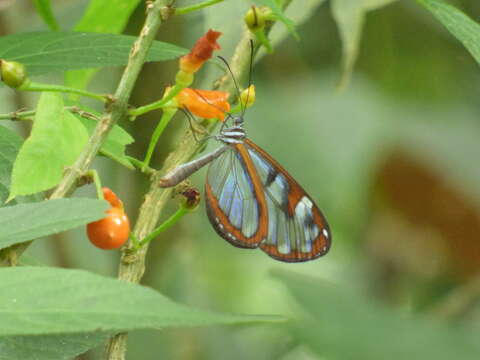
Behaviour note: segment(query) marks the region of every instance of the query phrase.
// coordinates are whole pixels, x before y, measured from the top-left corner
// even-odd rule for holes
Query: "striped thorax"
[[[215,135],[215,139],[224,143],[228,145],[231,144],[241,144],[246,137],[246,134],[243,126],[244,120],[242,116],[238,116],[233,118],[233,126],[222,130],[219,135]]]

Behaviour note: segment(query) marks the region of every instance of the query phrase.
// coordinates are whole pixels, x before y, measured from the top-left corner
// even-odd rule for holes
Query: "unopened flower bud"
[[[247,107],[247,108],[254,104],[256,95],[255,92],[255,87],[252,83],[248,88],[243,90],[240,95],[240,100],[243,106]]]
[[[23,64],[16,62],[11,61],[0,60],[0,77],[3,82],[8,86],[14,88],[18,88],[26,82],[27,76],[25,68]]]
[[[265,17],[263,11],[259,8],[255,6],[252,6],[245,15],[244,20],[249,30],[253,32],[261,30],[263,30],[265,26]]]

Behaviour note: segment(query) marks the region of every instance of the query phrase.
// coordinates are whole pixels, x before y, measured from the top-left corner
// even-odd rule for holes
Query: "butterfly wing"
[[[243,144],[237,144],[235,147],[231,147],[211,163],[209,167],[205,189],[207,214],[212,225],[218,234],[235,246],[245,248],[256,248],[266,238],[268,229],[268,213],[267,204],[260,179],[256,171],[246,148]]]
[[[299,262],[311,260],[324,255],[328,252],[331,244],[331,235],[328,224],[324,216],[308,194],[302,188],[288,173],[285,169],[268,154],[252,141],[245,139],[244,143],[248,153],[248,157],[245,161],[251,161],[261,182],[268,208],[268,237],[260,243],[260,248],[270,256],[280,261],[293,262]]]

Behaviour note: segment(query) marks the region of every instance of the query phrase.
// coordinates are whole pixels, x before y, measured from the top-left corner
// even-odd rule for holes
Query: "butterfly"
[[[325,255],[330,249],[332,238],[329,226],[324,216],[312,199],[286,170],[266,152],[246,137],[243,114],[239,116],[231,116],[234,125],[223,129],[214,138],[223,144],[219,148],[190,162],[183,164],[166,174],[160,181],[161,188],[174,186],[182,181],[205,165],[210,164],[205,185],[206,211],[211,224],[218,234],[236,247],[253,249],[259,248],[276,260],[287,262],[302,262],[312,260]]]

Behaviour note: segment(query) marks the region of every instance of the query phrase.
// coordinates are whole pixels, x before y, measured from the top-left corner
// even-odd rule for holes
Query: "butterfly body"
[[[331,234],[325,218],[312,199],[283,167],[266,152],[246,137],[243,116],[233,117],[233,126],[222,130],[215,138],[223,143],[223,147],[185,165],[181,177],[178,169],[164,176],[164,185],[173,186],[205,164],[210,162],[205,189],[207,215],[215,231],[234,246],[242,248],[259,248],[275,259],[287,262],[300,262],[312,260],[326,254],[331,246]]]

